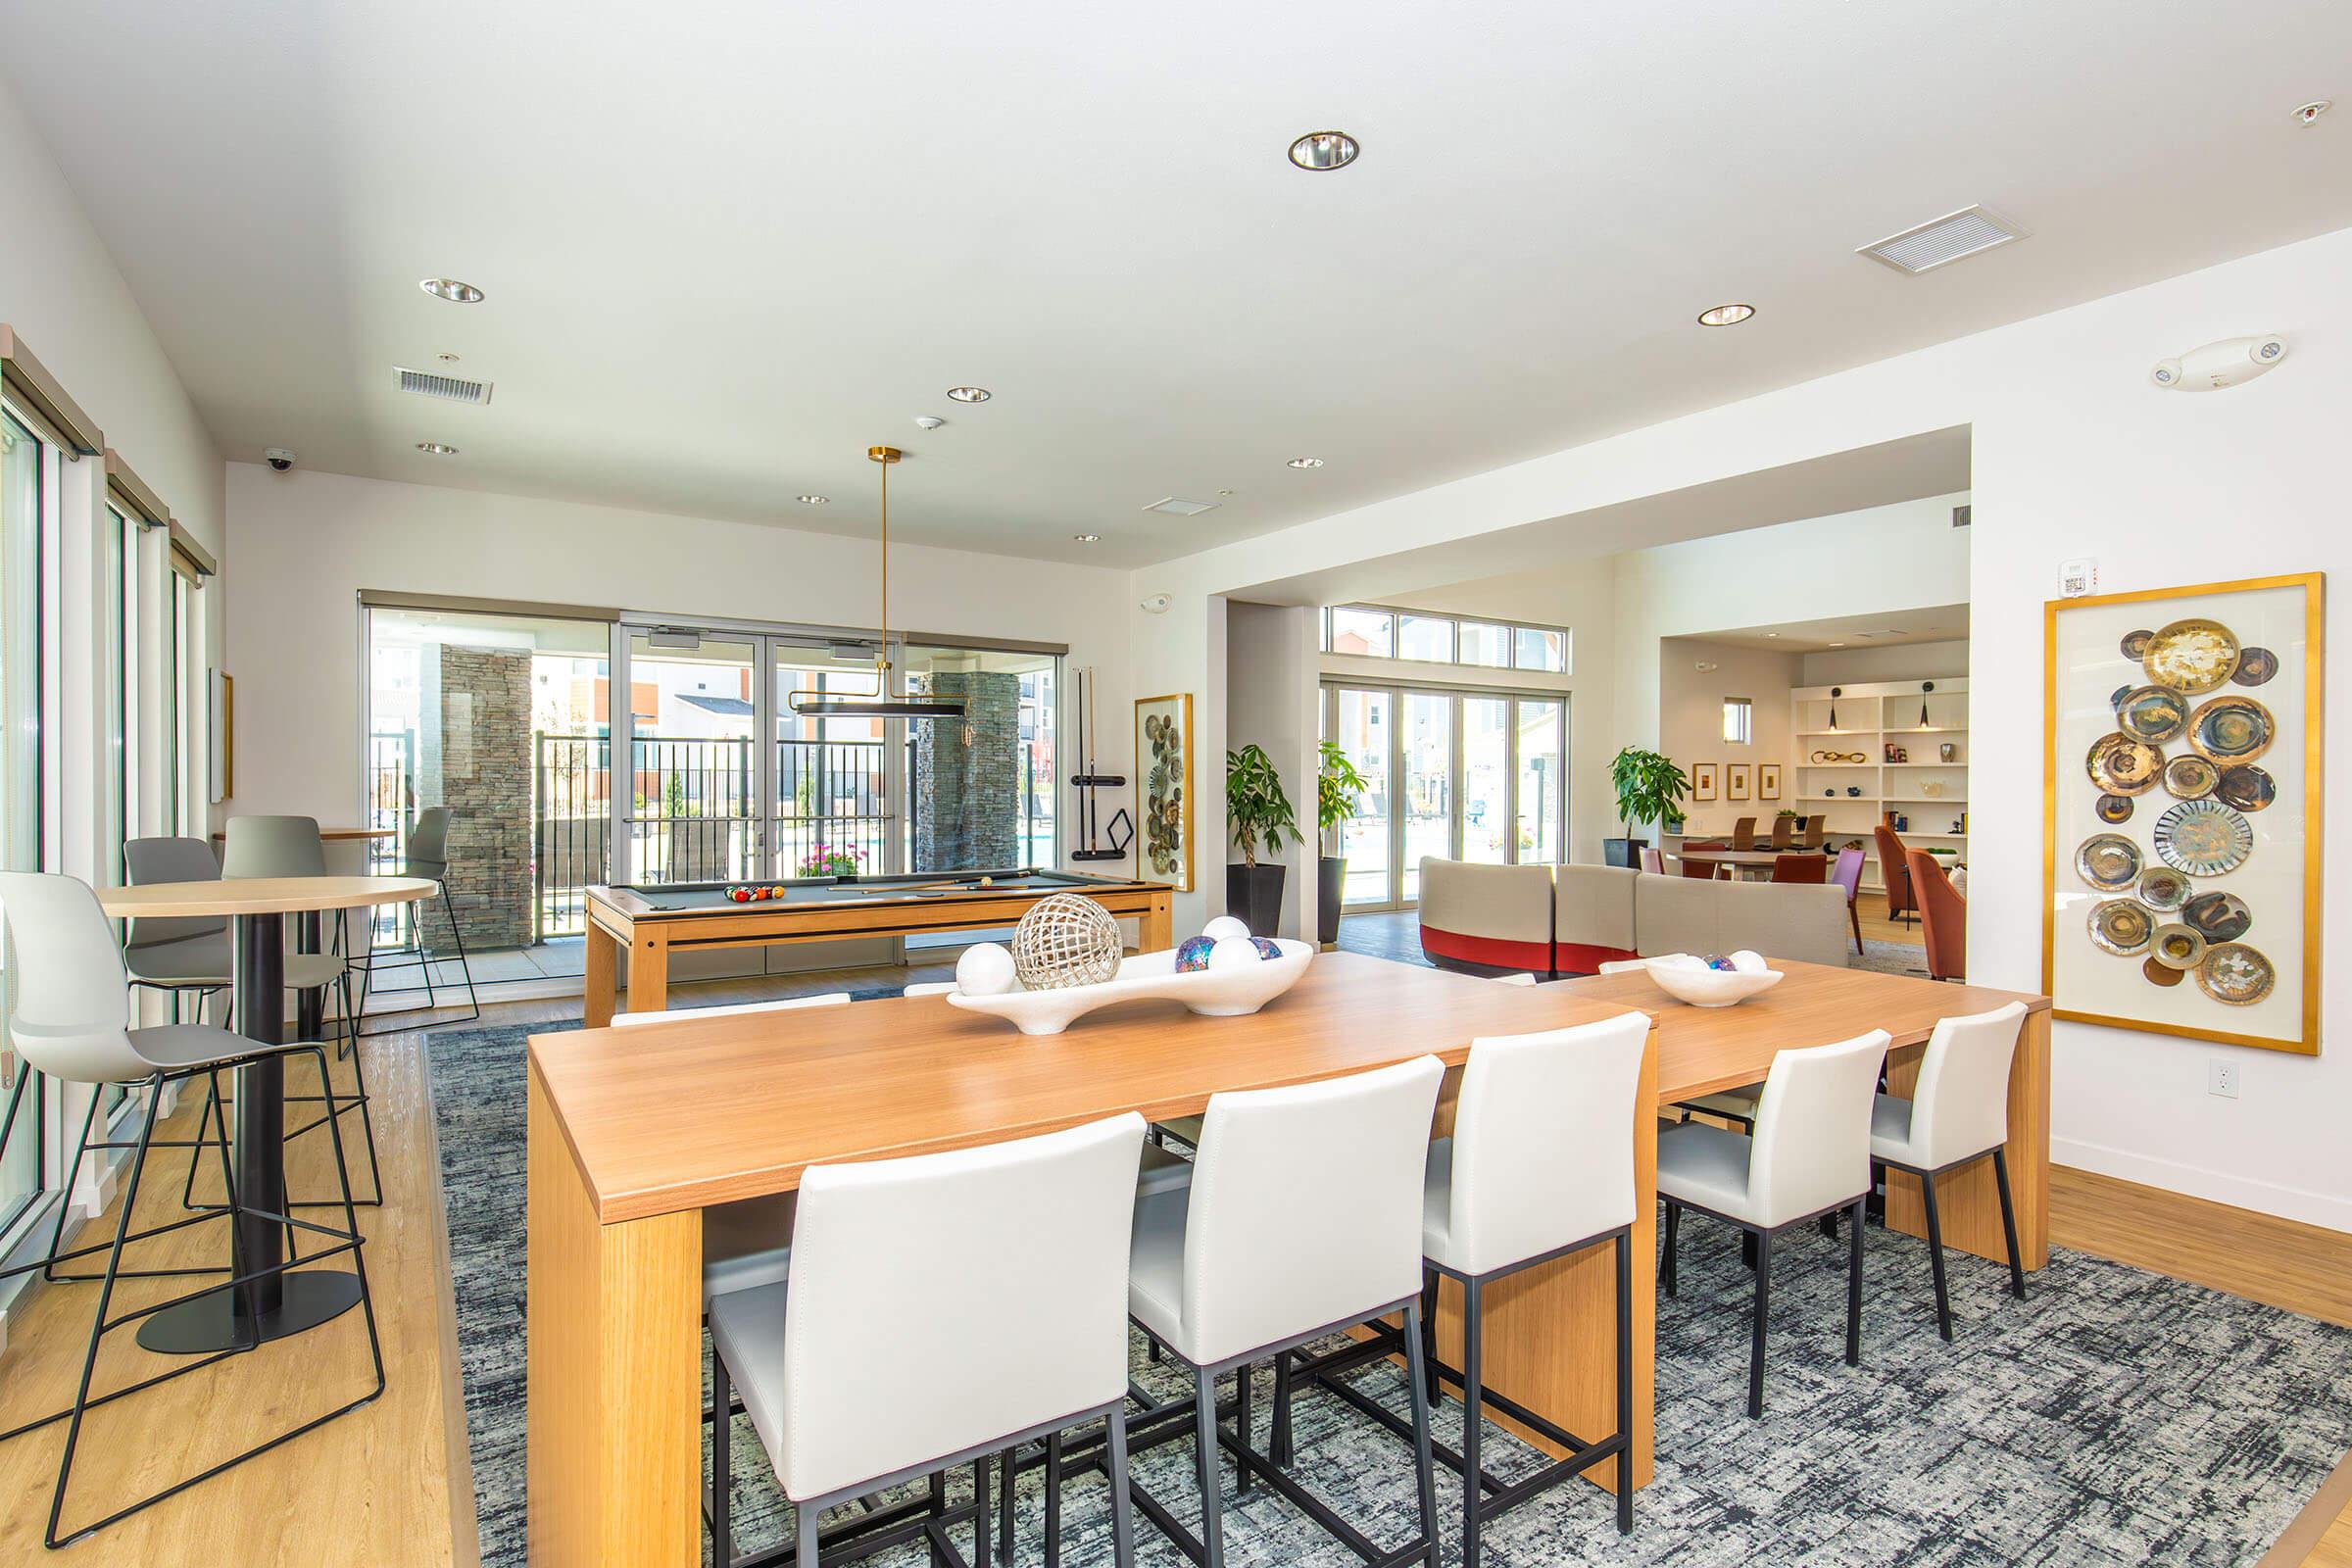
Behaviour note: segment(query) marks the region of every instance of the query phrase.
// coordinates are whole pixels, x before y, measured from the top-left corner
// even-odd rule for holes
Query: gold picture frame
[[[1725,800],[1735,802],[1744,802],[1751,799],[1751,764],[1743,762],[1735,762],[1725,765]]]
[[[1713,762],[1695,762],[1690,771],[1690,801],[1701,804],[1712,803],[1718,799],[1718,777],[1717,764]]]
[[[1191,694],[1181,692],[1135,701],[1135,727],[1138,817],[1136,851],[1139,879],[1165,880],[1181,893],[1194,889],[1193,733]]]
[[[1781,763],[1758,763],[1756,774],[1757,799],[1764,801],[1778,801],[1782,799],[1783,784]]]
[[[2323,944],[2324,573],[2310,572],[2045,602],[2042,986],[2058,1019],[2302,1054],[2318,1054]],[[2209,727],[2202,715],[2218,702],[2235,710],[2244,733]],[[2234,949],[2228,967],[2211,959]]]

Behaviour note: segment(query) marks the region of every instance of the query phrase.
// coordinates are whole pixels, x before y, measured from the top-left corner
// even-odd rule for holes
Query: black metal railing
[[[390,836],[371,838],[368,843],[368,872],[374,875],[396,874],[401,868],[406,841],[416,815],[414,737],[408,732],[370,732],[366,778],[368,828],[390,831]],[[371,913],[370,946],[394,947],[406,943],[411,906],[405,904],[378,906]]]

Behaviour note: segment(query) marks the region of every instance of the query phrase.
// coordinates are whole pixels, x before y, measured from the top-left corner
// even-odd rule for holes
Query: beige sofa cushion
[[[1569,972],[1595,972],[1602,961],[1636,953],[1635,886],[1639,873],[1629,868],[1582,864],[1565,864],[1555,867],[1555,928],[1560,969]]]
[[[1642,873],[1635,887],[1635,922],[1638,950],[1644,957],[1673,953],[1727,954],[1746,948],[1769,956],[1843,967],[1846,961],[1846,918],[1844,890],[1834,885],[1806,885],[1692,879]]]
[[[1419,916],[1424,952],[1435,960],[1544,972],[1549,972],[1553,909],[1552,867],[1541,865],[1492,865],[1424,857],[1419,865]]]

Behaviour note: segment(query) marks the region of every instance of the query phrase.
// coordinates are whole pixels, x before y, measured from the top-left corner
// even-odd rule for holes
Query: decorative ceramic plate
[[[2189,897],[2191,886],[2188,878],[2167,866],[2151,866],[2142,873],[2135,891],[2138,898],[2151,908],[2164,913],[2180,909]]]
[[[2118,709],[2129,695],[2140,688],[2135,684],[2126,684],[2115,689],[2110,696],[2110,703],[2111,709]]]
[[[2278,664],[2276,655],[2266,648],[2248,647],[2241,651],[2237,668],[2232,678],[2236,683],[2247,686],[2258,686],[2266,683],[2277,675]]]
[[[2101,737],[2088,751],[2085,765],[2090,779],[2107,793],[2122,796],[2136,796],[2147,792],[2158,780],[2164,757],[2157,747],[2118,731]]]
[[[2209,948],[2196,972],[2199,985],[2214,1000],[2232,1005],[2251,1005],[2264,1000],[2271,993],[2276,979],[2272,962],[2257,950],[2236,942]]]
[[[2214,699],[2199,707],[2191,716],[2188,728],[2188,742],[2196,752],[2219,763],[2249,762],[2267,751],[2276,739],[2277,725],[2268,708],[2250,697],[2231,696]]]
[[[2094,811],[2100,820],[2112,824],[2120,824],[2130,819],[2133,811],[2134,802],[2128,797],[2106,794],[2101,794],[2094,806]]]
[[[2219,892],[2207,892],[2190,897],[2181,907],[2181,919],[2215,945],[2234,942],[2249,930],[2252,922],[2249,906],[2235,895]]]
[[[2120,641],[2120,649],[2125,658],[2138,662],[2144,659],[2148,646],[2155,634],[2152,630],[2142,628],[2130,632]]]
[[[2171,967],[2154,957],[2150,957],[2143,961],[2142,970],[2143,976],[2152,984],[2162,987],[2178,986],[2185,977],[2184,971]]]
[[[2272,775],[2258,765],[2237,764],[2224,768],[2221,772],[2214,793],[2222,802],[2242,811],[2259,811],[2272,805],[2276,797],[2276,785]]]
[[[2149,685],[2131,689],[2116,704],[2118,725],[2125,732],[2149,743],[2163,743],[2179,737],[2187,726],[2189,704],[2181,693],[2165,687]]]
[[[2202,935],[2186,925],[2178,923],[2160,926],[2153,935],[2150,952],[2153,960],[2177,969],[2185,970],[2195,967],[2207,951],[2208,943]]]
[[[2140,848],[2131,839],[2115,834],[2099,834],[2086,839],[2078,847],[2075,866],[2082,880],[2095,890],[2111,893],[2120,892],[2132,886],[2139,877],[2143,864]]]
[[[2138,953],[2147,947],[2155,927],[2154,918],[2144,906],[2131,901],[2115,900],[2100,903],[2091,909],[2087,924],[2092,942],[2108,954],[2121,956]]]
[[[2233,634],[2217,621],[2199,616],[2174,622],[2158,630],[2146,645],[2142,661],[2150,681],[2193,696],[2212,691],[2230,678],[2238,662],[2239,645]]]
[[[2159,819],[2152,834],[2156,854],[2174,868],[2194,875],[2220,875],[2234,869],[2247,858],[2253,846],[2252,828],[2238,811],[2211,801],[2188,801],[2167,809]]]
[[[2185,755],[2173,758],[2167,764],[2163,776],[2166,791],[2178,799],[2186,800],[2200,799],[2212,793],[2219,779],[2219,771],[2214,764],[2200,756]]]

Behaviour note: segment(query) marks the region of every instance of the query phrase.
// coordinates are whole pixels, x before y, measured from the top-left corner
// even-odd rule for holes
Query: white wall
[[[360,589],[408,591],[855,627],[873,624],[878,556],[873,540],[300,471],[279,475],[259,465],[229,464],[228,510],[237,569],[229,575],[228,666],[237,677],[240,743],[236,811],[309,813],[330,823],[348,820],[359,808],[362,708]],[[1067,642],[1066,674],[1092,664],[1100,674],[1098,764],[1105,771],[1131,772],[1133,735],[1123,572],[894,544],[890,578],[893,626],[929,633]],[[1076,747],[1075,679],[1063,681],[1060,736]],[[1075,819],[1074,794],[1065,788],[1058,803],[1065,825]]]
[[[2108,591],[2299,570],[2352,571],[2352,531],[2342,526],[2342,428],[2352,392],[2352,233],[2349,229],[1930,349],[1608,439],[1137,573],[1138,585],[1210,594],[1961,425],[1972,426],[1974,527],[1946,532],[1968,551],[1972,628],[1971,978],[1993,986],[2038,990],[2042,918],[2042,607],[2066,559],[2096,556]],[[2352,997],[2338,964],[2323,980],[2323,1053],[2312,1059],[2074,1024],[2058,1025],[2054,1051],[2054,1148],[2060,1161],[2352,1231],[2352,1171],[2343,1129],[2352,1113],[2352,1053],[2340,1024]],[[2272,375],[2230,392],[2192,395],[2155,390],[2145,378],[2152,362],[2206,341],[2267,329],[2285,333],[2293,356]],[[2352,838],[2339,832],[2326,850],[2324,920],[2337,934],[2352,928]],[[2340,734],[2352,720],[2352,658],[2334,638],[2327,713]],[[1775,620],[1833,613],[1781,598],[1809,599],[1812,584],[1801,572],[1761,596]],[[2239,1099],[2206,1094],[2206,1063],[2223,1056],[2243,1069]],[[1620,659],[1618,711],[1639,723],[1641,662]],[[1712,629],[1662,624],[1657,635]]]
[[[1793,797],[1795,750],[1789,693],[1796,681],[1797,657],[1691,638],[1667,638],[1658,643],[1659,678],[1658,749],[1689,771],[1694,762],[1711,761],[1718,763],[1718,797],[1713,803],[1686,803],[1688,831],[1696,834],[1728,833],[1739,817],[1753,817],[1767,824],[1781,807],[1802,809]],[[1740,746],[1722,739],[1724,700],[1736,697],[1751,699],[1751,743]],[[1759,800],[1752,787],[1756,765],[1767,761],[1783,764],[1783,788],[1778,802]],[[1749,800],[1729,800],[1727,767],[1734,762],[1748,764],[1752,780]],[[1717,666],[1704,673],[1695,667],[1702,662]]]
[[[1311,938],[1315,930],[1317,858],[1315,817],[1319,729],[1317,661],[1318,615],[1309,608],[1266,606],[1236,600],[1227,603],[1227,748],[1259,744],[1276,766],[1303,836],[1270,857],[1260,846],[1259,863],[1278,862],[1286,866],[1284,917],[1279,933],[1261,933]],[[1222,784],[1221,753],[1210,772]],[[1238,851],[1217,860],[1219,867],[1238,858]]]
[[[1967,639],[1819,651],[1803,655],[1798,686],[1926,679],[1968,671],[1970,653]]]

